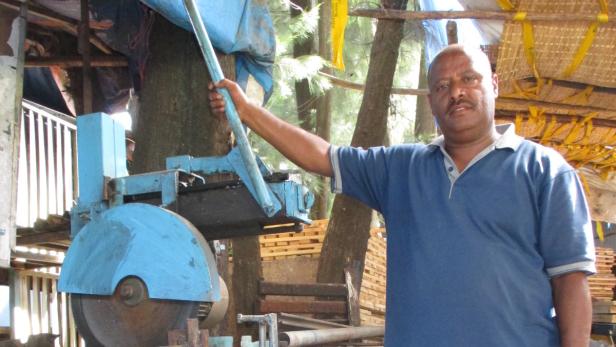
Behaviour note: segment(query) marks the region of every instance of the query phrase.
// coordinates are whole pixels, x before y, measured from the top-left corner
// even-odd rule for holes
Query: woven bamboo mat
[[[536,66],[540,77],[558,80],[564,80],[605,87],[616,88],[616,28],[616,24],[610,22],[599,25],[593,42],[579,67],[568,77],[563,76],[563,72],[573,59],[575,53],[586,36],[589,27],[592,23],[581,21],[570,21],[566,22],[532,22]],[[502,36],[497,67],[497,72],[501,78],[501,91],[510,92],[514,91],[511,81],[534,77],[533,72],[527,61],[524,45],[522,23],[514,21],[505,22]],[[599,14],[601,10],[598,1],[582,0],[521,0],[517,5],[517,11],[533,13],[562,13]],[[608,16],[616,16],[616,0],[608,0]]]
[[[595,35],[580,64],[567,75],[566,70],[572,64],[582,42],[588,38],[588,33],[594,23],[586,21],[538,21],[526,22],[532,29],[532,35],[524,36],[524,24],[519,21],[509,21],[504,24],[495,72],[499,75],[499,97],[496,107],[497,122],[514,122],[519,135],[554,148],[578,169],[584,168],[594,178],[606,178],[616,171],[616,153],[613,149],[616,144],[616,25],[613,21],[599,24],[595,23],[596,28]],[[514,12],[563,14],[582,14],[599,15],[602,11],[599,0],[513,0]],[[608,18],[616,18],[616,0],[607,0]],[[528,53],[534,58],[535,70],[529,65]],[[528,36],[532,38],[530,50]]]

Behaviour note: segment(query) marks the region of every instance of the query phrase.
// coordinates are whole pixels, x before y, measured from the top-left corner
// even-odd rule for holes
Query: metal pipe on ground
[[[339,342],[354,339],[366,338],[384,336],[385,329],[381,326],[370,326],[366,327],[361,327],[339,328],[315,330],[284,332],[279,334],[280,347],[310,346],[319,345],[326,343]]]

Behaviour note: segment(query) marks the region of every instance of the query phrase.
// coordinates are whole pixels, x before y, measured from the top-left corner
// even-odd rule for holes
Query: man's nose
[[[460,81],[452,81],[450,87],[449,92],[450,94],[450,98],[454,100],[459,98],[465,95],[466,91],[464,87]]]

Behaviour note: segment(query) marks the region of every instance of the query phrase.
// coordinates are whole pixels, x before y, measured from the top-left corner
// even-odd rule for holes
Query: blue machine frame
[[[242,153],[236,148],[226,156],[198,158],[180,156],[167,158],[167,170],[131,176],[127,173],[124,129],[106,114],[96,113],[77,118],[77,131],[80,194],[76,205],[71,212],[71,232],[73,242],[67,254],[60,277],[59,290],[64,292],[97,295],[112,295],[119,281],[128,276],[137,276],[146,283],[150,298],[163,299],[201,301],[217,301],[220,297],[220,286],[213,256],[203,236],[189,221],[165,208],[173,210],[178,197],[181,178],[186,176],[205,184],[205,176],[217,173],[233,173],[238,175],[255,200],[260,201],[242,159]],[[307,215],[315,197],[304,187],[296,182],[286,181],[265,184],[267,194],[272,204],[268,206],[260,205],[266,216],[280,212],[301,222],[310,223]],[[161,194],[161,207],[140,203],[124,203],[125,196],[147,193]],[[257,157],[258,169],[262,176],[272,175],[270,171]]]

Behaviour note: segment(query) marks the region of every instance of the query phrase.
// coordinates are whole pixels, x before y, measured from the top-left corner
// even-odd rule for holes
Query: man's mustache
[[[460,98],[450,101],[447,109],[447,113],[450,113],[453,109],[454,108],[458,106],[465,106],[470,108],[474,108],[475,104],[472,102],[464,98]]]

